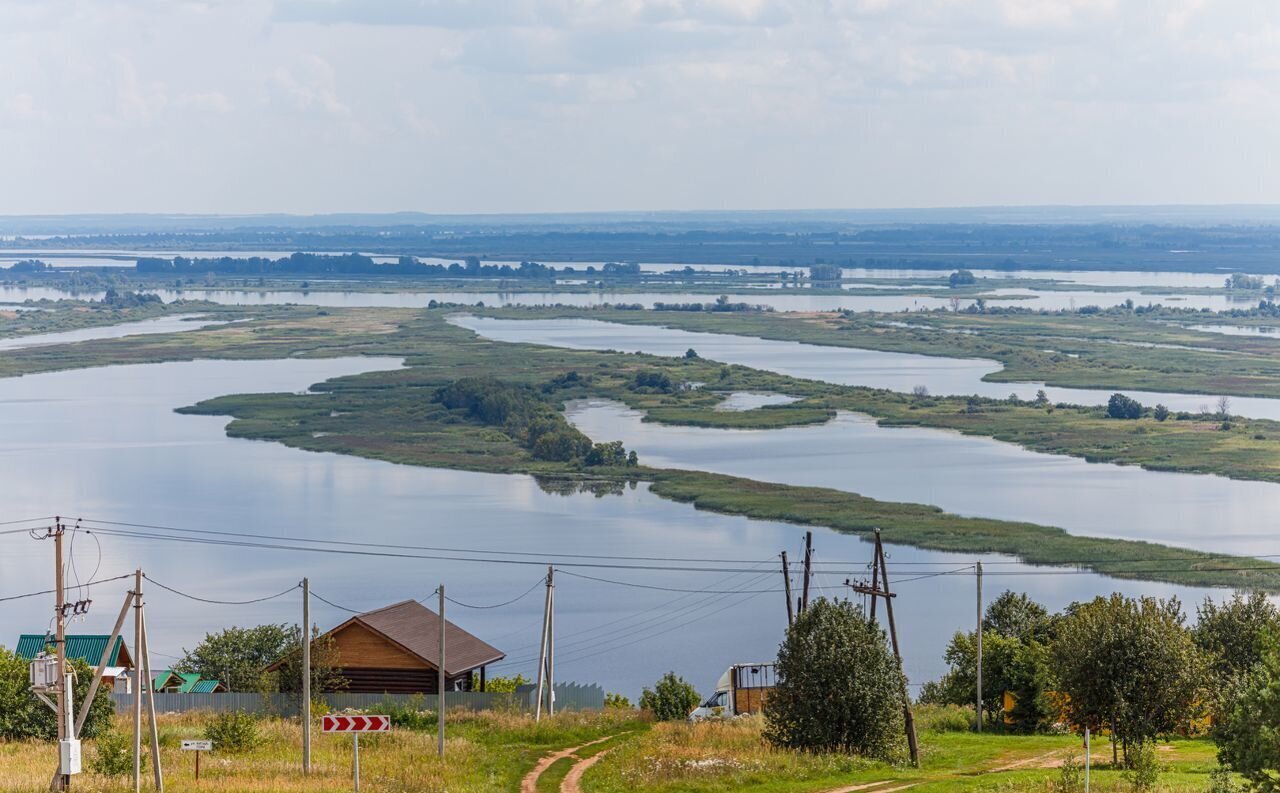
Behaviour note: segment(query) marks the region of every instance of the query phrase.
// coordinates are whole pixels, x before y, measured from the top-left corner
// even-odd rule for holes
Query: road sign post
[[[322,719],[322,733],[344,733],[351,734],[353,738],[353,776],[354,790],[358,793],[360,788],[359,757],[359,734],[369,732],[390,732],[390,717],[386,715],[324,715]]]
[[[181,740],[181,751],[195,751],[195,770],[194,777],[196,782],[199,782],[200,772],[200,753],[203,751],[212,751],[213,747],[213,741],[209,740]]]

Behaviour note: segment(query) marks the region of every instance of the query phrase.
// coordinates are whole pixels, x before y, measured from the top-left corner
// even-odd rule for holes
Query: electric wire
[[[500,608],[511,605],[521,600],[545,583],[546,578],[541,578],[537,581],[521,594],[509,600],[500,603],[487,605],[481,605],[469,604],[455,599],[447,595],[445,596],[445,600],[455,605],[465,608],[481,610],[486,610]]]
[[[40,591],[8,596],[0,597],[0,602],[5,602],[17,600],[44,595],[52,594],[56,594],[57,589],[50,589]],[[85,587],[95,586],[131,577],[134,573],[128,573],[119,576],[92,581],[85,583]]]
[[[201,597],[184,592],[154,579],[149,575],[144,573],[143,577],[148,581],[163,589],[180,596],[198,602],[219,605],[248,605],[267,601],[279,598],[301,588],[301,584],[295,584],[287,589],[272,595],[244,600],[224,600]]]

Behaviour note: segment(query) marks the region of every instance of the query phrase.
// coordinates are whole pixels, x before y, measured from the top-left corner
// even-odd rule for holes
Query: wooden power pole
[[[794,623],[794,615],[792,599],[791,581],[789,571],[789,566],[787,552],[782,550],[781,554],[782,572],[784,580],[784,590],[787,608],[788,627]]]
[[[805,551],[803,561],[803,575],[802,592],[799,611],[802,613],[806,610],[809,600],[809,596],[812,567],[812,531],[807,531],[805,538]]]
[[[890,591],[886,563],[880,530],[876,528],[873,564],[872,585],[861,583],[856,584],[846,580],[846,584],[855,592],[871,596],[873,613],[877,599],[884,598],[885,608],[892,650],[901,670],[902,662],[893,609],[893,600],[897,595]],[[901,677],[901,694],[903,703],[904,724],[912,766],[919,767],[919,749],[909,694],[907,689],[905,673]]]

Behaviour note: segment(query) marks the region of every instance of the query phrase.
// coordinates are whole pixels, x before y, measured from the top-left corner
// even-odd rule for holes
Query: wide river
[[[798,556],[803,531],[798,526],[712,514],[651,496],[643,485],[605,496],[545,492],[534,479],[413,467],[225,437],[226,417],[178,415],[172,409],[217,395],[237,392],[298,391],[327,378],[399,366],[394,359],[348,358],[327,360],[207,361],[94,368],[0,380],[0,496],[7,521],[46,515],[278,537],[315,551],[175,543],[156,538],[78,533],[69,543],[72,582],[123,575],[141,566],[154,581],[209,600],[246,600],[286,590],[308,575],[318,596],[358,611],[413,597],[427,602],[439,581],[462,603],[485,606],[529,594],[507,607],[480,611],[451,605],[450,618],[507,652],[511,663],[492,672],[529,674],[541,617],[540,579],[548,561],[557,563],[557,675],[634,695],[670,668],[679,671],[706,692],[729,663],[772,658],[786,615],[775,560],[783,548]],[[907,669],[916,685],[943,672],[942,653],[949,634],[972,624],[974,583],[970,575],[918,578],[970,565],[974,559],[891,546],[890,570],[901,583],[897,602]],[[148,584],[148,612],[157,664],[163,666],[207,633],[227,626],[298,620],[300,603],[296,593],[244,607],[198,602]],[[1053,608],[1116,589],[1133,594],[1180,595],[1190,607],[1204,591],[1026,568],[997,557],[986,557],[990,596],[1006,587],[1027,591]],[[0,599],[51,587],[52,546],[20,532],[0,533]],[[838,595],[845,577],[863,575],[868,546],[857,537],[817,531],[818,593]],[[0,643],[11,646],[20,633],[38,633],[49,628],[49,597],[0,601]],[[71,623],[75,632],[106,633],[128,582],[120,580],[92,588],[92,613]],[[339,554],[336,540],[464,550],[384,549],[390,556]],[[323,629],[339,624],[349,613],[316,601],[312,616]],[[1001,478],[981,483],[992,500],[1010,496]],[[619,416],[604,434],[612,438],[633,431]],[[643,588],[581,578],[572,573],[662,589]],[[201,536],[152,528],[147,535]],[[949,461],[942,450],[930,463],[941,469]],[[584,559],[581,555],[659,559]],[[624,567],[581,567],[596,562]]]
[[[1020,399],[1032,400],[1042,388],[1052,402],[1102,406],[1117,389],[1064,388],[1035,382],[1000,383],[984,381],[984,377],[1002,369],[1000,362],[984,359],[953,358],[809,344],[736,335],[687,331],[670,327],[625,324],[584,319],[509,320],[461,314],[450,317],[451,322],[498,341],[538,344],[584,350],[613,350],[679,357],[692,347],[703,358],[772,371],[800,378],[911,393],[916,386],[925,386],[931,395],[975,395],[1002,399],[1016,393]],[[1149,407],[1162,403],[1174,411],[1200,412],[1215,409],[1217,395],[1122,390]],[[1280,399],[1230,397],[1231,414],[1280,420]]]
[[[424,307],[433,302],[494,306],[537,306],[556,305],[587,307],[613,304],[638,304],[650,309],[657,303],[711,303],[717,296],[710,293],[670,292],[458,291],[407,291],[403,292],[201,289],[149,289],[168,303],[179,299],[202,300],[231,305],[265,305],[294,304],[333,307]],[[1111,307],[1132,299],[1135,305],[1161,304],[1174,307],[1220,311],[1256,305],[1257,299],[1219,293],[1196,295],[1149,295],[1136,292],[1103,292],[1087,290],[1041,291],[1024,288],[994,289],[988,305],[1050,310],[1068,310],[1089,306]],[[814,294],[805,289],[763,290],[726,294],[731,302],[768,306],[777,311],[796,312],[849,310],[859,312],[904,312],[953,308],[951,298],[914,295],[907,291],[901,295]],[[0,303],[19,303],[28,300],[71,298],[93,300],[103,297],[100,291],[74,292],[51,288],[1,285]],[[974,302],[968,299],[957,299],[955,306],[964,309]]]

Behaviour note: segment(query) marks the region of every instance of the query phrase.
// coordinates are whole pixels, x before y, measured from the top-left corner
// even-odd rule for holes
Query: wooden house
[[[332,639],[337,655],[335,663],[347,683],[347,691],[354,693],[438,693],[440,616],[416,601],[407,600],[383,608],[354,616],[324,635]],[[472,673],[478,672],[478,689],[483,690],[486,666],[505,658],[505,654],[447,620],[445,624],[446,649],[445,660],[446,690],[459,691],[472,690]]]

